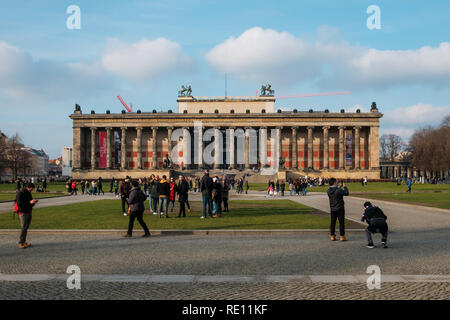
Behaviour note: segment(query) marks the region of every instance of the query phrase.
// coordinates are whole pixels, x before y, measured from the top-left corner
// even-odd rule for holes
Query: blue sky
[[[1,1],[0,22],[0,129],[9,135],[19,132],[26,145],[45,150],[52,158],[60,156],[62,146],[72,144],[71,122],[68,117],[75,103],[81,104],[84,113],[94,109],[98,113],[110,109],[112,113],[122,110],[117,94],[143,111],[176,109],[176,94],[181,84],[191,84],[195,96],[224,96],[224,72],[228,73],[228,95],[252,95],[264,83],[271,83],[278,95],[321,92],[352,91],[351,95],[277,100],[276,108],[351,110],[358,107],[367,111],[374,100],[385,115],[381,122],[381,133],[396,133],[406,139],[419,127],[438,124],[443,116],[450,113],[450,16],[450,2],[446,1],[261,1],[33,1]],[[81,11],[81,30],[69,30],[66,26],[68,5],[78,5]],[[368,5],[378,5],[381,11],[381,29],[369,30],[365,24],[369,16],[366,12]]]

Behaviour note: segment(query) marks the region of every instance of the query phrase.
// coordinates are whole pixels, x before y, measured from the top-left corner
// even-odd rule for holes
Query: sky
[[[276,109],[323,110],[338,111],[343,108],[350,112],[359,109],[367,112],[374,100],[383,116],[380,121],[380,134],[399,134],[406,142],[417,128],[438,125],[450,111],[450,2],[446,0],[424,1],[406,0],[286,1],[244,1],[224,0],[148,1],[136,0],[120,1],[30,0],[26,2],[0,0],[0,130],[9,136],[18,132],[27,146],[43,150],[52,158],[60,157],[62,146],[72,146],[72,123],[68,117],[73,111],[76,102],[86,114],[90,111],[120,113],[123,107],[116,97],[119,93],[124,100],[143,112],[176,110],[177,92],[182,85],[191,85],[193,96],[225,96],[225,74],[227,74],[227,96],[254,96],[262,84],[271,84],[276,96],[347,91],[352,94],[276,100]],[[79,28],[72,28],[77,21],[72,5],[79,7]],[[367,9],[373,5],[379,7],[379,13]],[[368,28],[379,20],[378,28]]]

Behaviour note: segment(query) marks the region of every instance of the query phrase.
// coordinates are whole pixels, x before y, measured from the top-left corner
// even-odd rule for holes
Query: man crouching
[[[382,233],[382,247],[387,249],[387,242],[388,226],[386,222],[387,218],[386,216],[380,208],[372,205],[371,202],[366,201],[364,205],[365,210],[361,219],[362,222],[366,221],[368,223],[368,227],[365,230],[368,243],[367,248],[373,248],[375,247],[373,243],[372,237],[372,233]]]

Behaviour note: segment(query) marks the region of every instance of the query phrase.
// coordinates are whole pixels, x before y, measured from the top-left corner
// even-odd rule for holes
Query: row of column
[[[329,169],[329,132],[330,126],[323,126],[323,169]],[[339,156],[338,163],[339,169],[345,169],[345,147],[344,126],[338,127],[339,133]],[[260,151],[259,158],[262,163],[267,163],[266,159],[267,155],[267,143],[261,143],[267,141],[267,127],[260,127],[259,132],[260,141],[259,150]],[[313,168],[313,125],[307,128],[307,147],[308,153],[307,164],[307,168]],[[355,158],[355,169],[361,168],[360,153],[360,126],[353,127],[354,132]],[[194,126],[194,131],[198,137],[198,154],[194,156],[194,160],[201,168],[203,157],[203,130]],[[298,168],[297,153],[297,133],[298,127],[291,127],[292,133],[292,140],[291,168]],[[228,130],[230,135],[229,162],[231,168],[235,168],[235,128],[231,126]],[[126,169],[126,139],[127,127],[121,127],[121,168]],[[143,127],[137,127],[137,169],[142,169],[142,133]],[[157,143],[156,136],[158,127],[152,127],[152,155],[153,169],[157,169]],[[95,168],[96,149],[96,145],[95,141],[97,128],[91,126],[91,166]],[[249,157],[249,146],[250,126],[245,129],[245,139],[244,158],[245,168],[250,168]],[[278,162],[281,160],[281,149],[282,145],[281,134],[282,127],[276,127],[276,136],[275,136],[277,148],[274,160]],[[106,127],[107,136],[106,153],[107,168],[111,168],[111,127]],[[214,138],[214,148],[219,151],[220,135],[219,127],[215,127]],[[183,138],[185,148],[190,135],[188,127],[184,127]],[[219,169],[220,163],[220,152],[215,152],[214,167]],[[171,140],[173,127],[165,127],[167,130],[169,146],[169,150],[171,150]],[[369,132],[369,150],[373,141],[372,132]],[[372,152],[370,152],[370,168],[373,168],[373,161]]]

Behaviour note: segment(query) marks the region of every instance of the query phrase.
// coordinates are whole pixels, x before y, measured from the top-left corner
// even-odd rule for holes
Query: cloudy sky
[[[313,93],[347,91],[352,94],[277,100],[275,108],[307,110],[311,109],[337,111],[342,108],[351,111],[357,108],[368,111],[373,100],[385,116],[381,119],[381,133],[395,133],[407,140],[415,129],[429,125],[437,125],[445,115],[450,114],[450,2],[445,0],[428,2],[411,0],[281,1],[188,0],[184,1],[63,1],[30,0],[26,2],[1,0],[0,23],[0,130],[9,135],[19,132],[26,144],[35,148],[42,148],[53,158],[60,156],[62,146],[72,145],[71,113],[75,103],[80,104],[84,112],[120,112],[123,108],[116,97],[119,93],[125,100],[143,111],[176,109],[177,92],[182,84],[191,84],[195,96],[223,96],[225,72],[228,76],[228,96],[252,96],[262,84],[271,83],[277,96]],[[380,9],[380,29],[369,29],[367,8],[375,3]],[[71,14],[66,11],[71,4],[80,7],[80,29],[69,29],[66,23]]]

